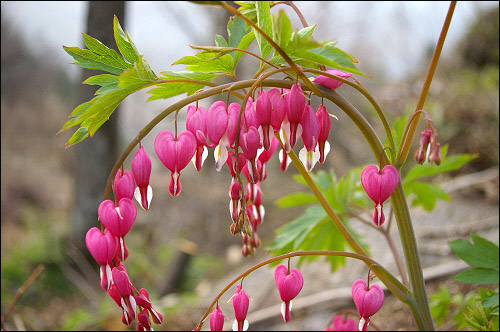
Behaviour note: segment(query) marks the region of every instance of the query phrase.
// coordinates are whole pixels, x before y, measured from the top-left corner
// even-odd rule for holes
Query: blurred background
[[[64,52],[62,45],[84,47],[80,32],[85,32],[113,48],[112,21],[114,13],[154,71],[183,70],[183,66],[171,66],[179,57],[196,54],[188,45],[214,45],[214,34],[227,35],[226,27],[228,15],[220,9],[186,2],[91,2],[29,2],[1,1],[1,309],[3,315],[18,290],[41,263],[45,270],[25,292],[5,323],[10,329],[57,330],[80,329],[125,329],[114,303],[100,291],[97,269],[84,246],[85,231],[97,224],[97,208],[101,200],[107,176],[118,156],[142,127],[176,99],[147,102],[148,93],[140,92],[128,97],[97,135],[71,148],[64,149],[72,130],[56,135],[73,109],[81,103],[90,100],[95,89],[80,83],[91,74],[69,63],[74,60]],[[231,179],[226,168],[219,174],[213,168],[213,158],[210,154],[200,175],[190,165],[182,172],[182,197],[173,198],[168,195],[169,172],[154,155],[153,140],[158,131],[173,128],[173,119],[167,118],[142,142],[153,161],[152,185],[155,195],[148,213],[140,210],[133,230],[126,238],[131,255],[127,262],[129,274],[158,299],[160,295],[177,294],[162,299],[169,329],[192,329],[204,308],[197,299],[207,294],[217,280],[242,263],[240,238],[229,234],[228,187]],[[357,77],[392,119],[414,108],[449,5],[445,2],[301,2],[296,2],[309,24],[318,24],[314,35],[317,40],[337,40],[339,47],[355,56],[360,70],[373,78]],[[439,131],[441,144],[450,143],[450,153],[478,153],[479,157],[460,169],[460,174],[474,173],[498,167],[499,101],[499,2],[465,1],[458,3],[434,80],[425,105]],[[332,169],[341,177],[352,167],[374,162],[355,126],[331,103],[328,109],[340,119],[333,123],[330,139],[333,149],[325,164],[314,169]],[[273,230],[300,214],[301,208],[282,210],[273,203],[288,192],[302,190],[290,177],[297,172],[292,167],[285,173],[280,173],[277,157],[268,164],[269,178],[262,186],[266,217],[260,232],[263,245],[254,260],[265,257],[265,247],[273,238]],[[338,91],[372,120],[376,116],[370,106],[355,93],[345,88]],[[498,206],[498,185],[476,189],[473,194]],[[302,27],[296,16],[287,6],[277,6],[286,10],[295,28]],[[240,68],[250,67],[256,63],[246,58]],[[251,77],[252,73],[243,69],[239,78]],[[194,317],[188,308],[197,308]]]

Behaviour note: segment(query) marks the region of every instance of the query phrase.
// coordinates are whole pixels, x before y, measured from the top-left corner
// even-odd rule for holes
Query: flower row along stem
[[[219,293],[208,308],[196,327],[195,330],[199,331],[208,315],[209,315],[211,310],[224,293],[232,286],[240,280],[244,278],[254,271],[264,266],[274,262],[288,258],[300,256],[339,256],[348,257],[361,260],[369,266],[373,266],[389,276],[391,274],[375,261],[368,257],[367,256],[355,253],[338,251],[312,251],[295,251],[268,259],[257,264],[242,273],[234,279],[221,291]],[[410,302],[413,300],[409,294],[403,291],[399,291],[396,295],[402,302]]]

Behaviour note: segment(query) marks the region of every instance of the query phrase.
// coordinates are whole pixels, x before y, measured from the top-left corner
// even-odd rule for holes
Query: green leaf
[[[315,196],[310,194],[304,193],[294,193],[283,197],[277,201],[276,202],[276,203],[279,207],[284,208],[296,206],[305,205],[313,203],[317,203],[317,200]]]
[[[203,87],[204,85],[197,84],[193,83],[164,83],[156,86],[152,89],[147,92],[153,95],[147,100],[149,101],[157,99],[171,98],[170,97],[185,93],[191,95]],[[178,78],[190,79],[208,82],[216,76],[216,74],[210,73],[183,71],[179,72],[166,71],[161,73],[164,75],[160,79],[180,79]]]
[[[459,239],[454,241],[449,242],[450,249],[461,259],[471,266],[490,269],[499,269],[498,250],[498,245],[492,246],[487,249],[483,246],[475,244],[463,239]]]
[[[250,31],[242,38],[238,46],[239,49],[243,49],[244,50],[248,49],[248,48],[255,38],[255,34],[251,31]],[[236,53],[234,59],[234,66],[236,66],[240,59],[243,54],[243,52],[239,51],[234,52]]]
[[[442,156],[442,161],[439,166],[435,164],[431,165],[427,163],[423,165],[416,164],[406,175],[404,179],[404,183],[420,178],[448,172],[458,169],[468,162],[478,157],[478,154],[456,154],[448,157],[447,155],[448,147],[448,143],[441,148]]]
[[[118,48],[121,53],[128,62],[133,63],[138,61],[140,55],[138,51],[133,43],[129,38],[128,34],[125,34],[120,24],[116,15],[114,16],[113,27],[114,37]]]
[[[464,283],[471,284],[492,284],[499,283],[499,270],[480,268],[472,268],[474,269],[469,269],[461,272],[454,277],[454,280]]]
[[[274,29],[273,34],[273,40],[284,50],[286,49],[289,42],[292,36],[293,30],[292,26],[284,10],[279,10],[276,14],[272,16]]]
[[[82,141],[87,137],[88,137],[88,127],[80,127],[71,137],[66,144],[66,148],[74,144],[78,143]]]
[[[401,142],[402,138],[411,109],[409,106],[406,111],[403,115],[398,117],[394,120],[394,124],[392,126],[391,131],[393,138],[395,146],[396,153],[399,149],[399,145]],[[388,140],[387,139],[384,145],[385,146],[389,146]]]
[[[439,288],[439,291],[430,296],[429,301],[429,305],[431,310],[431,314],[434,320],[436,321],[438,325],[443,325],[448,315],[450,307],[451,299],[450,293],[447,288],[441,285]]]
[[[307,50],[301,50],[293,52],[292,55],[304,59],[311,61],[318,64],[323,65],[341,70],[355,74],[367,76],[360,71],[356,67],[352,62],[349,55],[343,51],[335,47],[330,44],[325,45],[315,49]]]
[[[435,208],[436,200],[439,199],[449,201],[451,200],[448,194],[444,190],[437,186],[433,184],[429,183],[425,183],[417,181],[413,181],[404,184],[405,193],[407,197],[412,197],[412,206],[416,206],[421,205],[427,211],[431,211]],[[411,193],[415,196],[410,196]]]
[[[316,48],[324,44],[313,39],[312,35],[317,25],[313,25],[302,29],[298,31],[293,32],[285,50],[287,54],[292,55],[294,52]]]
[[[257,26],[268,36],[272,38],[273,34],[273,24],[272,19],[270,13],[270,1],[256,1],[255,3],[257,18]],[[273,50],[272,46],[261,34],[254,30],[255,37],[258,43],[261,57],[266,60]],[[262,67],[263,63],[262,61],[261,65]]]
[[[256,23],[257,21],[257,17],[256,2],[258,1],[236,1],[234,2],[240,6],[238,9],[239,11],[253,22]]]
[[[470,235],[475,247],[479,250],[483,252],[488,253],[491,257],[492,261],[496,261],[496,265],[492,267],[499,270],[499,245],[492,242],[473,233],[470,234]]]
[[[194,83],[163,83],[156,86],[147,92],[152,95],[147,101],[159,99],[164,99],[168,98],[185,93],[191,95],[206,85],[202,85]],[[162,76],[159,79],[189,79],[209,82],[211,80],[217,75],[213,73],[197,72],[184,71],[176,72],[170,71],[161,72]]]
[[[497,292],[496,294],[482,301],[483,307],[487,308],[491,308],[498,307],[499,305],[499,293]]]
[[[228,43],[227,42],[223,36],[217,34],[215,37],[215,42],[216,46],[221,47],[228,47]]]
[[[118,87],[121,88],[138,90],[147,86],[154,82],[157,78],[153,71],[149,67],[149,66],[141,56],[138,58],[138,62],[134,63],[133,68],[129,70],[122,73],[119,78],[119,82]]]
[[[217,57],[217,53],[201,52],[193,56],[186,56],[180,59],[172,64],[180,64],[189,65],[185,68],[194,72],[221,73],[227,73],[231,74],[233,70],[234,65],[233,59],[231,55],[227,54]]]
[[[83,68],[100,70],[108,72],[117,75],[121,74],[125,70],[132,67],[124,61],[120,62],[114,59],[102,54],[98,54],[90,50],[85,49],[81,49],[77,47],[69,47],[63,46],[64,50],[78,62],[73,63]]]

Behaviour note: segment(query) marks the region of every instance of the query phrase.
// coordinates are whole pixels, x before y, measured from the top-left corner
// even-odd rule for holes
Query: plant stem
[[[337,256],[348,257],[361,260],[369,266],[372,265],[385,273],[380,279],[387,285],[385,275],[389,275],[391,274],[375,261],[368,257],[367,256],[349,252],[333,251],[296,251],[268,259],[255,265],[244,272],[231,281],[217,296],[206,311],[204,315],[200,320],[195,330],[200,331],[204,321],[209,314],[211,310],[220,298],[229,288],[240,280],[244,278],[254,271],[264,266],[277,261],[292,257],[303,256],[309,256],[313,255],[316,256],[320,255],[329,256]],[[408,301],[412,301],[411,297],[406,292],[399,292],[396,296],[400,295],[399,299],[404,302]]]
[[[439,37],[438,42],[431,61],[417,104],[415,112],[423,109],[427,94],[438,62],[453,14],[456,5],[456,1],[452,1],[451,3]],[[402,138],[407,140],[401,142],[395,167],[399,169],[406,161],[417,126],[420,113],[416,117],[416,121],[409,123],[405,131],[409,133]]]

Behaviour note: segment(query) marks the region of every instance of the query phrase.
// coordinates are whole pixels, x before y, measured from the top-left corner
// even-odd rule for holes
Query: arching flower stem
[[[293,257],[302,256],[337,256],[348,257],[360,260],[364,262],[369,266],[372,266],[380,271],[379,279],[389,288],[394,288],[398,290],[395,294],[403,303],[410,303],[414,301],[411,296],[408,290],[384,268],[375,261],[364,255],[349,252],[335,251],[295,251],[289,253],[271,258],[255,265],[239,275],[228,284],[217,296],[212,302],[199,322],[194,330],[201,330],[204,321],[221,296],[232,286],[240,280],[244,278],[254,271],[273,262]]]

